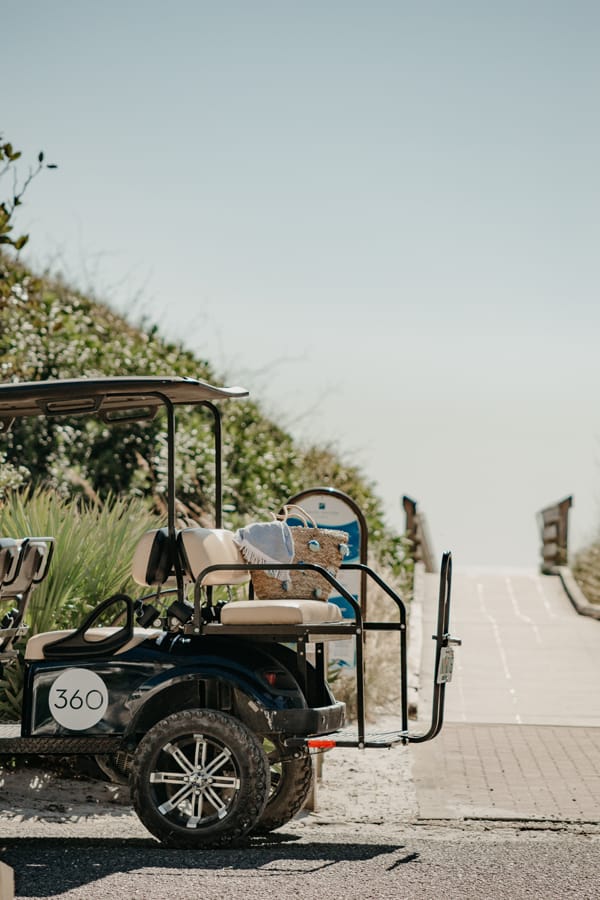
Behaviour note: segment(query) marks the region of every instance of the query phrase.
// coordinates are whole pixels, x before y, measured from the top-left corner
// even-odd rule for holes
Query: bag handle
[[[304,508],[296,504],[290,504],[283,506],[282,511],[275,518],[280,521],[284,521],[292,516],[301,520],[303,527],[311,527],[316,528],[318,527],[314,519],[308,514]]]

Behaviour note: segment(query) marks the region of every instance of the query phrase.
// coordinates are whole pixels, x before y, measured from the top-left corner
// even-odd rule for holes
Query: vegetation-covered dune
[[[54,277],[37,275],[21,264],[18,256],[30,237],[15,230],[20,205],[32,181],[45,169],[54,168],[40,151],[33,165],[23,172],[21,152],[0,134],[0,382],[108,375],[179,375],[219,384],[224,380],[207,361],[160,337],[157,327],[136,326],[104,304],[89,298]],[[161,421],[108,427],[92,420],[42,420],[19,421],[0,444],[0,502],[9,490],[23,486],[51,488],[65,498],[84,495],[100,504],[109,496],[147,498],[159,514],[164,512],[166,448],[161,440]],[[287,432],[263,414],[255,400],[224,404],[224,504],[229,526],[269,513],[300,489],[317,485],[333,485],[350,494],[363,510],[368,521],[371,545],[381,560],[402,568],[402,539],[385,528],[380,500],[357,468],[344,462],[328,447],[299,447]],[[212,424],[200,410],[187,410],[178,415],[178,454],[177,493],[183,511],[201,523],[214,522],[214,480]]]
[[[199,359],[179,345],[165,341],[155,327],[135,327],[104,304],[88,298],[51,277],[38,277],[5,255],[0,259],[5,275],[5,290],[0,296],[0,378],[2,382],[102,375],[181,375],[220,384],[224,381],[207,360]],[[63,496],[82,495],[102,500],[109,495],[147,497],[158,512],[162,512],[166,478],[165,449],[159,436],[165,424],[159,420],[109,428],[93,419],[51,420],[43,419],[17,422],[0,447],[0,492],[24,483],[49,485]],[[357,468],[342,461],[330,447],[300,447],[289,434],[264,415],[256,400],[222,403],[224,434],[224,501],[228,526],[267,515],[297,490],[322,484],[333,485],[351,495],[366,513],[372,546],[386,561],[398,563],[403,541],[385,527],[381,501]],[[200,522],[212,521],[214,484],[211,421],[201,410],[184,410],[178,413],[178,496],[186,512]]]

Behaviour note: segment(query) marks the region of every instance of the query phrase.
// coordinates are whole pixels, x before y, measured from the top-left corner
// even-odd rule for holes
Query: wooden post
[[[14,900],[14,872],[12,868],[3,862],[0,861],[0,900]]]
[[[541,551],[542,555],[541,569],[542,573],[547,573],[557,566],[566,566],[568,561],[568,525],[569,511],[573,503],[573,497],[569,496],[551,506],[545,508],[539,512],[537,517],[542,541]]]
[[[422,562],[426,572],[432,573],[437,571],[434,551],[425,516],[422,512],[417,511],[417,502],[405,495],[402,501],[405,514],[405,527],[407,535],[412,543],[411,555],[414,562]]]
[[[303,808],[311,812],[318,812],[318,782],[322,781],[323,771],[323,753],[316,753],[311,760],[313,772],[313,777],[311,789],[304,804]]]

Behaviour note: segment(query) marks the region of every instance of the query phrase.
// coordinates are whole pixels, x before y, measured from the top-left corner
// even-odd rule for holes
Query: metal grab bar
[[[423,734],[407,734],[407,740],[414,743],[423,742],[434,738],[442,728],[444,715],[445,691],[448,678],[445,668],[448,658],[452,659],[452,651],[453,645],[460,645],[461,641],[449,634],[449,623],[452,571],[452,558],[450,552],[444,552],[442,559],[439,589],[437,625],[436,634],[432,636],[436,643],[431,724],[427,732]]]

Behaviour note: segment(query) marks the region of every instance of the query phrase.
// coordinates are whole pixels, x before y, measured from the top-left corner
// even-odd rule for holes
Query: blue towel
[[[285,563],[292,563],[294,555],[294,547],[292,533],[287,523],[279,521],[261,523],[253,523],[239,529],[234,535],[234,539],[246,561],[252,564]],[[267,575],[280,579],[288,577],[288,573],[275,570],[268,570]]]

